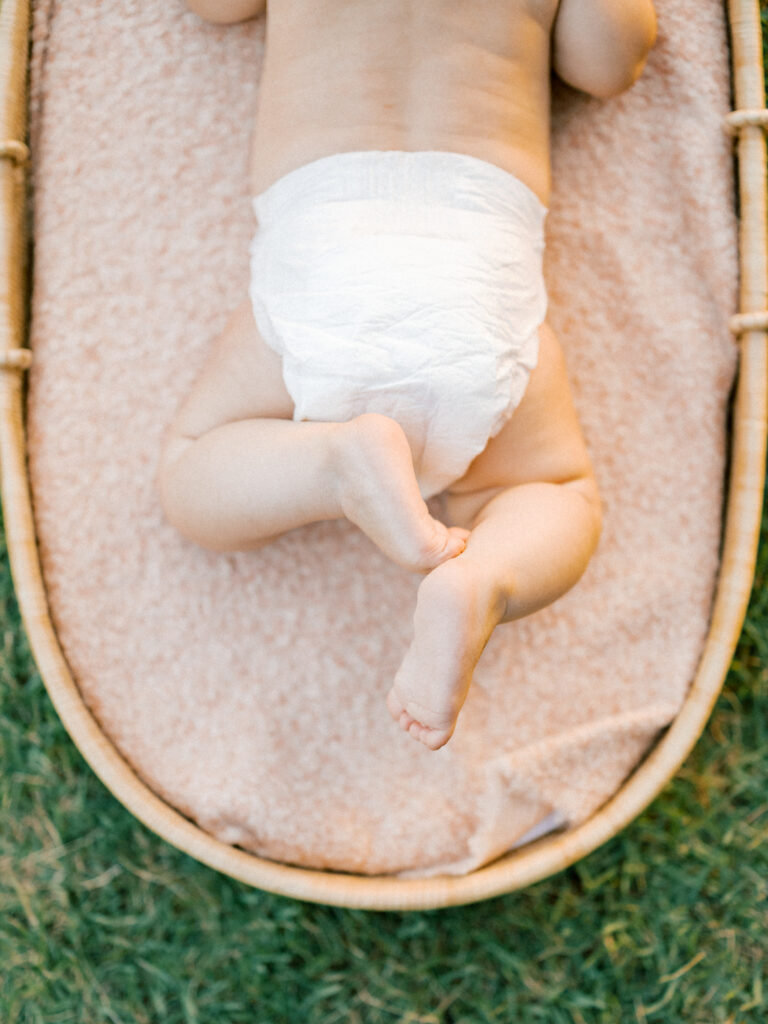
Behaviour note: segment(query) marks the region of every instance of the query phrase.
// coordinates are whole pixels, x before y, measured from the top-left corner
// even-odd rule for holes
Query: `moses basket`
[[[741,630],[754,573],[762,509],[766,436],[766,334],[768,327],[766,292],[766,124],[759,0],[729,0],[734,108],[722,128],[733,135],[738,160],[740,309],[734,311],[729,326],[740,342],[739,368],[732,409],[728,492],[719,576],[709,629],[692,686],[676,719],[616,793],[587,821],[564,834],[546,836],[464,876],[412,879],[315,870],[278,863],[222,843],[162,800],[135,774],[89,711],[66,661],[51,620],[39,555],[27,468],[24,398],[25,374],[35,354],[27,347],[29,326],[30,226],[28,191],[27,79],[30,20],[30,0],[5,0],[0,7],[0,59],[2,118],[0,133],[0,274],[3,284],[0,351],[2,500],[12,574],[24,626],[47,691],[68,733],[100,779],[131,813],[165,840],[212,868],[264,890],[318,903],[369,909],[423,909],[470,903],[522,888],[567,867],[617,834],[651,802],[679,768],[700,736],[723,684]]]

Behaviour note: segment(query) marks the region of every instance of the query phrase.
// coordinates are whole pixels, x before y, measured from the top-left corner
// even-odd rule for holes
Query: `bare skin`
[[[347,517],[398,564],[425,575],[418,588],[413,637],[387,696],[388,711],[405,731],[434,751],[450,740],[479,658],[495,627],[547,606],[571,588],[583,574],[598,542],[602,523],[601,498],[575,410],[560,342],[546,322],[539,328],[539,360],[515,414],[442,497],[441,519],[431,516],[418,490],[409,443],[396,421],[370,412],[344,423],[292,422],[293,404],[282,380],[280,357],[260,338],[247,297],[233,312],[166,433],[157,477],[165,516],[184,536],[213,551],[254,550],[290,529],[319,520]],[[250,185],[256,195],[294,168],[332,153],[366,149],[443,150],[465,153],[498,165],[523,180],[547,206],[550,198],[549,131],[550,72],[553,68],[572,85],[603,99],[618,94],[637,80],[656,35],[652,0],[323,0],[270,0],[265,57],[251,145]],[[227,24],[263,13],[261,0],[187,0],[191,9],[210,21]]]

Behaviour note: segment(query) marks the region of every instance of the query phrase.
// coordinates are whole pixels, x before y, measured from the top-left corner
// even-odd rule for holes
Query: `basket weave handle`
[[[724,127],[728,134],[736,136],[741,129],[746,126],[754,127],[752,126],[768,127],[768,109],[762,108],[757,109],[740,109],[732,111],[724,117]]]
[[[7,157],[11,159],[18,165],[28,163],[30,159],[30,152],[25,143],[12,139],[0,140],[0,158]]]
[[[32,362],[32,351],[28,348],[10,348],[0,353],[0,369],[24,370],[29,368]]]

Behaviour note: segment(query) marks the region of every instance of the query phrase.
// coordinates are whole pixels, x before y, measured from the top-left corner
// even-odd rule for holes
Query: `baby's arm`
[[[652,0],[561,0],[552,31],[552,66],[559,76],[569,84],[596,97],[607,98],[617,95],[632,85],[640,76],[648,55],[656,40],[657,24]]]
[[[266,7],[266,0],[186,0],[187,7],[204,20],[217,24],[231,24],[244,21],[260,15]]]

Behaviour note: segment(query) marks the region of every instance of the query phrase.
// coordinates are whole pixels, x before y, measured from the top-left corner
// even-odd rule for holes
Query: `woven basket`
[[[157,797],[134,773],[90,714],[66,663],[51,621],[38,553],[26,465],[24,411],[24,372],[33,357],[27,346],[29,282],[29,216],[26,169],[31,158],[26,140],[30,0],[1,0],[0,9],[0,277],[0,488],[12,574],[17,598],[34,657],[52,701],[69,734],[100,779],[135,816],[164,839],[209,866],[262,889],[320,903],[369,909],[424,909],[469,903],[521,888],[565,868],[618,833],[653,800],[687,757],[704,727],[724,681],[740,633],[754,575],[762,507],[766,437],[766,337],[768,330],[766,239],[766,125],[759,0],[728,0],[735,110],[725,118],[724,128],[737,138],[740,208],[740,311],[731,318],[731,329],[740,339],[740,363],[732,414],[730,475],[720,571],[710,627],[696,675],[681,710],[668,730],[609,802],[582,825],[563,834],[547,836],[465,876],[416,879],[360,876],[281,865],[218,841]]]

